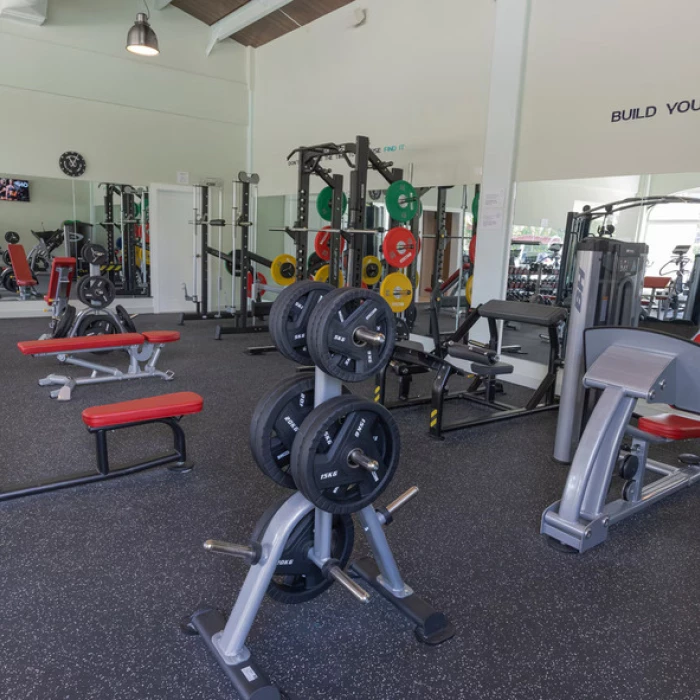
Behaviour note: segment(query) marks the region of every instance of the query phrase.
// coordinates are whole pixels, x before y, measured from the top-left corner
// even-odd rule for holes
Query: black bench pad
[[[526,302],[498,300],[491,300],[481,305],[478,310],[481,317],[507,321],[527,323],[534,325],[545,327],[555,326],[566,318],[567,314],[566,310],[560,307]]]

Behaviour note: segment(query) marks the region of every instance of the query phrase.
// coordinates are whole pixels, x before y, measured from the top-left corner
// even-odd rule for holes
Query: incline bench
[[[36,289],[38,283],[30,268],[24,247],[20,244],[8,244],[7,249],[12,267],[12,273],[14,276],[20,300],[27,300],[38,296]]]
[[[85,409],[81,415],[90,433],[95,433],[97,452],[97,473],[81,474],[23,487],[0,493],[0,501],[101,481],[138,472],[158,466],[169,465],[169,470],[183,473],[191,470],[193,465],[187,461],[185,435],[179,423],[181,416],[202,412],[203,398],[194,392],[181,392],[160,396],[135,400]],[[171,428],[174,440],[174,450],[162,455],[153,456],[143,461],[110,472],[107,443],[107,435],[109,431],[144,425],[152,423],[164,423]]]
[[[90,376],[73,379],[65,375],[51,374],[39,381],[40,386],[59,385],[62,387],[51,392],[51,397],[63,401],[70,400],[74,386],[153,377],[159,377],[167,381],[173,380],[174,372],[157,370],[156,363],[165,344],[180,340],[180,333],[176,331],[150,331],[142,333],[128,333],[52,339],[19,342],[18,347],[23,354],[34,356],[56,355],[61,363],[73,365],[91,370]],[[129,364],[125,370],[75,356],[107,350],[124,350],[129,354]]]

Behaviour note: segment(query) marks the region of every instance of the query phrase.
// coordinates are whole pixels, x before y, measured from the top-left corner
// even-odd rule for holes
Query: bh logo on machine
[[[574,302],[576,310],[580,312],[582,303],[583,295],[585,284],[585,280],[586,276],[583,268],[579,268],[578,275],[578,279]]]
[[[626,110],[617,110],[612,112],[611,122],[622,122],[655,117],[659,111],[656,105],[650,105],[645,108],[639,107],[633,108]],[[679,114],[684,114],[691,111],[696,112],[700,111],[700,99],[695,99],[664,103],[669,116],[673,116]],[[662,110],[662,114],[667,113]]]

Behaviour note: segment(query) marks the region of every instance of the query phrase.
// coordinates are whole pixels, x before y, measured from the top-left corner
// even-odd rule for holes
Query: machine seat
[[[551,327],[556,326],[567,317],[567,311],[562,307],[529,303],[525,302],[497,300],[491,300],[478,307],[478,312],[481,317],[514,322],[520,322],[545,327]]]
[[[674,414],[663,414],[657,416],[640,418],[638,422],[638,429],[647,433],[672,440],[682,440],[687,439],[700,438],[700,420]]]
[[[97,429],[113,426],[119,426],[142,422],[162,420],[201,412],[203,408],[203,397],[193,392],[180,392],[176,393],[87,408],[82,413],[83,422],[90,428]]]
[[[495,376],[513,373],[514,367],[511,365],[506,363],[500,362],[493,364],[484,364],[473,362],[471,365],[471,371],[475,374],[481,376]]]

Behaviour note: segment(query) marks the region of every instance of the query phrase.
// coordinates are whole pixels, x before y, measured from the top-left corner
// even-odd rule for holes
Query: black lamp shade
[[[139,55],[148,56],[154,56],[159,54],[158,40],[155,33],[149,24],[145,14],[139,13],[134,24],[128,32],[126,50]]]

